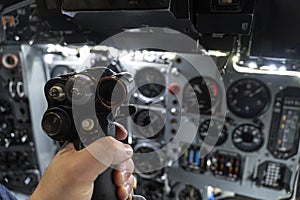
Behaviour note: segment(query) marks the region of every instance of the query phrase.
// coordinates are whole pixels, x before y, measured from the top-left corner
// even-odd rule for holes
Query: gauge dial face
[[[211,133],[215,134],[216,135],[211,135],[211,137],[218,137],[218,141],[217,141],[216,145],[220,145],[224,143],[227,139],[228,135],[228,132],[227,127],[218,120],[213,120],[207,119],[209,120],[206,120],[202,123],[200,125],[198,130],[198,134],[203,141],[208,134],[209,126],[211,129]]]
[[[147,199],[163,200],[164,194],[164,184],[162,183],[151,181],[141,186],[143,187],[143,191],[142,195]],[[144,180],[140,182],[145,182],[145,180]]]
[[[243,124],[245,125],[241,125],[234,130],[232,134],[232,141],[235,146],[239,149],[243,151],[250,152],[256,151],[261,148],[264,142],[264,139],[263,134],[256,126],[249,124]]]
[[[149,139],[158,137],[164,133],[164,122],[165,120],[163,116],[159,113],[155,111],[147,110],[141,110],[136,114],[134,118],[134,122],[135,122],[139,133],[136,133],[136,136],[139,136],[145,138],[149,138]]]
[[[201,200],[202,198],[200,191],[196,188],[192,186],[188,185],[180,192],[179,197],[180,200]]]
[[[142,95],[149,98],[153,98],[159,96],[165,91],[166,86],[166,81],[164,76],[159,70],[152,68],[143,68],[136,73],[135,77],[135,81],[139,91]]]
[[[162,169],[156,170],[153,169],[157,169],[157,166],[160,166],[161,162],[161,157],[157,152],[156,153],[154,148],[146,146],[143,147],[140,147],[134,151],[135,155],[133,156],[133,160],[135,164],[135,169],[138,175],[146,179],[150,179],[154,178],[158,176],[162,173]],[[147,155],[147,157],[145,160],[145,155]],[[158,163],[154,163],[154,161],[156,162]]]
[[[209,113],[213,107],[217,105],[219,99],[219,96],[220,92],[218,84],[213,80],[214,79],[208,78],[197,77],[190,80],[188,85],[186,85],[184,90],[183,97],[183,107],[187,112],[198,113],[199,111],[202,113]]]
[[[266,109],[270,101],[271,95],[270,97],[270,92],[266,85],[260,81],[254,79],[245,79],[239,80],[231,85],[233,86],[228,89],[227,94],[227,100],[228,106],[231,112],[238,116],[246,118],[251,118],[256,117],[263,113]]]

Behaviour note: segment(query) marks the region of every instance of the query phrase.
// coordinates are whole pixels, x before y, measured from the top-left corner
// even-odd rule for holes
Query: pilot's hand
[[[114,173],[114,181],[117,186],[117,194],[120,200],[130,199],[133,192],[133,189],[136,185],[136,180],[133,176],[134,165],[132,160],[133,150],[129,145],[122,143],[111,137],[105,137],[96,141],[84,149],[76,151],[73,144],[69,143],[59,151],[49,165],[36,189],[31,196],[29,200],[90,200],[92,196],[93,190],[94,182],[98,175],[105,171],[109,165],[116,165],[117,167]],[[127,132],[121,125],[117,124],[117,139],[121,140],[127,138]]]

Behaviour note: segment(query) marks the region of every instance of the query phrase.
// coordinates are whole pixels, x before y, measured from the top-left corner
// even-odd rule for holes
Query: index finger
[[[128,134],[127,130],[120,124],[116,122],[114,122],[116,126],[116,139],[119,140],[123,140],[127,138]]]

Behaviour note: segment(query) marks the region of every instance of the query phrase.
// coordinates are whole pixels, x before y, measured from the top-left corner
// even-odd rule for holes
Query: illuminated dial
[[[234,130],[232,134],[232,141],[235,146],[239,149],[243,151],[250,152],[256,151],[261,148],[262,144],[263,146],[264,140],[263,134],[256,126],[249,124],[243,124],[245,125],[241,125]]]
[[[227,100],[228,106],[231,112],[238,116],[246,118],[251,118],[256,117],[264,112],[268,105],[270,101],[270,93],[266,85],[260,81],[253,79],[247,78],[249,79],[243,79],[236,82],[232,84],[232,86],[228,89],[227,96]]]
[[[143,68],[136,73],[135,77],[135,81],[137,86],[140,93],[146,97],[151,98],[152,98],[156,97],[160,95],[164,92],[166,87],[165,86],[166,83],[164,75],[158,70],[153,68]]]
[[[200,111],[202,113],[209,113],[214,106],[216,106],[219,99],[219,87],[217,83],[213,80],[209,78],[208,78],[197,77],[190,80],[188,85],[185,86],[183,97],[183,108],[188,112],[196,113]]]
[[[206,120],[201,124],[200,125],[198,131],[198,133],[202,140],[204,140],[208,133],[209,126],[211,129],[211,133],[216,135],[211,135],[212,139],[214,137],[218,137],[218,141],[217,141],[216,145],[220,145],[224,143],[226,140],[228,136],[227,127],[219,121],[217,120]]]
[[[134,123],[135,121],[138,131],[138,133],[136,133],[136,136],[141,136],[145,138],[154,138],[159,136],[163,134],[164,132],[164,117],[159,113],[155,111],[147,110],[141,110],[136,114],[134,118]]]

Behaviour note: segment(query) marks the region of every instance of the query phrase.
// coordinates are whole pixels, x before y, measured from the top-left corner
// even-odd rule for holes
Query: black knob
[[[64,111],[58,108],[54,108],[47,111],[44,115],[42,121],[42,127],[46,134],[53,139],[59,141],[63,141],[70,140],[71,137],[68,135],[70,134],[71,122],[69,115]]]
[[[127,91],[126,87],[123,82],[115,78],[107,77],[100,79],[97,89],[97,94],[100,101],[104,106],[110,109],[113,108],[120,106],[123,103],[127,96]]]

